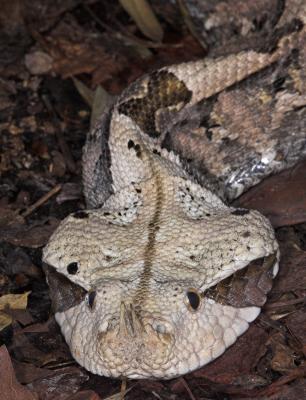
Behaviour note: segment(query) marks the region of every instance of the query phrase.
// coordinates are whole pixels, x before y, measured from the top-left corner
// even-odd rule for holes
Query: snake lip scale
[[[173,115],[192,116],[194,108],[201,102],[211,108],[210,118],[220,121],[218,103],[242,86],[249,90],[247,79],[259,73],[269,73],[269,68],[287,57],[299,35],[304,32],[303,23],[294,31],[284,33],[271,53],[250,50],[215,59],[207,59],[165,67],[142,77],[128,87],[116,101],[107,108],[88,137],[83,153],[83,183],[87,209],[73,213],[63,220],[51,237],[43,252],[44,266],[56,319],[75,359],[89,371],[103,376],[138,378],[167,379],[195,370],[217,358],[247,330],[250,323],[258,316],[277,273],[280,254],[274,231],[269,221],[257,211],[233,207],[227,203],[264,177],[296,162],[297,147],[292,146],[294,157],[288,152],[286,160],[280,158],[274,140],[268,143],[266,134],[262,142],[254,140],[248,132],[243,138],[228,136],[226,141],[213,142],[220,125],[208,137],[205,151],[205,174],[194,174],[186,165],[184,158],[168,147],[170,130],[174,128]],[[252,159],[240,149],[238,160],[231,153],[240,140],[253,152]],[[297,144],[306,149],[304,132]]]

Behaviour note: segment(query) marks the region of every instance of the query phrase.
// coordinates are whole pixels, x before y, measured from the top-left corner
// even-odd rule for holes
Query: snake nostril
[[[153,330],[157,333],[163,335],[167,334],[168,332],[169,334],[173,331],[173,327],[168,322],[162,321],[157,321],[152,324],[152,326]]]
[[[166,333],[166,329],[165,325],[161,324],[156,324],[158,325],[154,326],[154,328],[157,332],[162,334]]]

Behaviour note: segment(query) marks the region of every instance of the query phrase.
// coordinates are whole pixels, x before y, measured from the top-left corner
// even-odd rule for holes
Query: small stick
[[[302,297],[286,301],[274,302],[266,305],[265,308],[266,309],[271,309],[284,307],[301,303],[306,301],[306,296]]]
[[[127,379],[125,378],[124,377],[121,381],[120,399],[120,400],[124,400],[125,394],[126,394],[127,384]]]
[[[184,378],[181,377],[180,380],[188,393],[191,400],[196,400],[187,383]]]
[[[29,207],[22,213],[21,214],[22,217],[26,217],[46,202],[54,195],[56,194],[61,190],[62,186],[63,185],[59,184],[57,185],[47,193],[44,195],[33,204]]]

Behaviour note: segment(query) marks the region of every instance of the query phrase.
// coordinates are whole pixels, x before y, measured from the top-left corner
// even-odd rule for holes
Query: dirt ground
[[[0,5],[0,289],[0,400],[30,400],[34,399],[79,400],[120,399],[121,381],[90,374],[73,360],[52,314],[47,284],[41,266],[41,250],[61,220],[70,213],[85,207],[81,181],[81,153],[92,115],[101,105],[103,96],[118,94],[135,78],[150,70],[167,64],[204,57],[210,51],[188,26],[180,8],[172,2],[151,1],[163,32],[163,42],[159,42],[160,26],[145,35],[143,29],[128,15],[119,2],[84,0],[49,1],[43,0],[3,0]],[[237,202],[240,206],[257,209],[269,217],[275,227],[282,255],[279,273],[262,313],[246,333],[222,356],[210,364],[188,375],[168,381],[128,381],[126,399],[220,399],[305,399],[306,393],[306,161],[301,161],[298,165],[266,180],[242,196]]]

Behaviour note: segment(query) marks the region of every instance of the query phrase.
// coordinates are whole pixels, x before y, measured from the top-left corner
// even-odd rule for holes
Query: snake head
[[[118,211],[105,208],[72,215],[65,219],[54,233],[44,251],[44,261],[54,268],[48,267],[48,280],[55,309],[55,315],[75,359],[88,370],[100,375],[117,377],[169,379],[201,367],[222,354],[247,328],[258,315],[278,269],[279,252],[273,229],[267,219],[256,211],[230,208],[210,192],[182,179],[175,178],[172,187],[170,182],[159,200],[163,207],[158,216],[151,203],[145,201],[157,189],[151,181],[144,183],[141,188],[143,199],[130,196],[133,209],[126,205]],[[110,204],[120,206],[120,198],[110,198]]]

